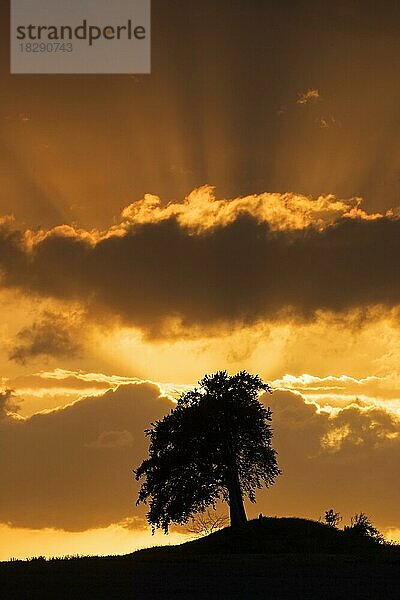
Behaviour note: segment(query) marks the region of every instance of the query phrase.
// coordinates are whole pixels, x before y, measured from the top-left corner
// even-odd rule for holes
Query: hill
[[[320,522],[299,518],[262,517],[264,518],[248,521],[245,527],[234,529],[228,527],[202,538],[175,546],[165,546],[137,551],[131,556],[140,557],[160,557],[165,556],[172,557],[231,554],[298,554],[302,555],[317,554],[358,554],[382,556],[389,547],[382,547],[372,539],[353,535],[347,532],[330,527]]]
[[[233,599],[254,600],[267,598],[273,600],[300,599],[361,599],[400,599],[400,548],[376,543],[370,540],[361,539],[313,521],[291,518],[264,518],[251,521],[237,531],[227,528],[205,537],[176,546],[166,546],[141,550],[125,556],[22,561],[0,563],[0,594],[2,599],[20,600],[41,598],[64,599],[100,599],[127,598],[152,600],[174,598],[191,599]]]

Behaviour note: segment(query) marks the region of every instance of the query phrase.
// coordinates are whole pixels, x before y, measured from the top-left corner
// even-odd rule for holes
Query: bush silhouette
[[[188,525],[186,527],[186,531],[197,536],[203,536],[208,535],[226,526],[229,520],[228,517],[213,510],[207,509],[205,512],[197,514],[190,518]]]
[[[361,512],[351,517],[351,522],[350,526],[345,526],[344,531],[349,535],[355,538],[366,538],[374,540],[378,543],[384,543],[384,538],[377,528],[375,528],[370,519],[365,513]]]
[[[338,513],[335,512],[334,509],[330,509],[326,511],[324,517],[321,522],[323,522],[329,526],[335,528],[337,528],[339,524],[342,520],[342,516]]]

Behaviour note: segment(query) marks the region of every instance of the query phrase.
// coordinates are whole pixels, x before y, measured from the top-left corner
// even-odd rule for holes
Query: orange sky
[[[318,2],[293,7],[267,2],[174,3],[169,10],[153,0],[153,72],[150,76],[9,76],[7,48],[2,46],[0,104],[0,305],[3,317],[0,327],[1,387],[0,403],[0,499],[0,559],[17,556],[128,552],[140,546],[177,541],[183,532],[152,538],[146,527],[143,508],[135,508],[137,489],[130,472],[147,454],[143,429],[170,409],[173,397],[208,373],[222,369],[258,373],[274,387],[274,394],[262,400],[272,407],[275,442],[283,474],[271,490],[259,492],[257,506],[247,505],[249,517],[263,514],[304,516],[317,519],[331,506],[348,520],[356,512],[365,511],[387,536],[400,538],[399,498],[396,480],[400,455],[400,284],[399,157],[397,139],[399,94],[397,72],[399,10],[394,4],[379,13],[338,2],[334,11]],[[8,38],[8,16],[2,7],[2,43]],[[178,17],[185,27],[174,27]]]

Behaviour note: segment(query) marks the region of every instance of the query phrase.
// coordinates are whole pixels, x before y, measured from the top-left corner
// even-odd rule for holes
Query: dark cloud
[[[13,396],[13,391],[10,389],[6,389],[0,392],[0,421],[9,419],[10,413],[16,413],[19,409],[19,407],[15,400]]]
[[[149,383],[122,386],[99,397],[88,397],[69,406],[46,414],[37,414],[25,420],[6,419],[1,422],[0,448],[1,456],[10,458],[0,463],[0,521],[16,526],[35,528],[52,527],[75,531],[131,520],[131,527],[142,525],[146,507],[135,507],[138,485],[133,479],[131,471],[147,455],[148,441],[144,433],[150,422],[162,417],[172,406],[171,402],[160,395],[158,387]],[[280,465],[284,472],[273,487],[257,494],[257,505],[248,505],[249,516],[260,513],[317,517],[332,506],[346,515],[361,510],[371,514],[380,526],[399,526],[398,518],[399,492],[395,485],[400,454],[400,433],[398,421],[383,410],[352,405],[333,416],[318,411],[314,404],[307,404],[299,394],[278,390],[262,400],[273,409],[274,445],[278,449]]]
[[[172,406],[170,401],[161,397],[157,386],[145,383],[141,385],[124,386],[114,392],[110,391],[98,398],[88,397],[64,408],[45,414],[37,414],[26,420],[7,420],[0,425],[0,442],[1,456],[10,458],[0,462],[0,521],[17,526],[36,528],[51,527],[74,531],[109,525],[135,513],[137,485],[132,476],[132,471],[146,455],[148,442],[144,435],[144,429],[149,426],[149,422],[164,415]]]
[[[400,459],[400,424],[398,419],[381,409],[352,405],[340,411],[334,416],[318,411],[315,404],[306,404],[300,395],[285,391],[278,391],[263,400],[273,409],[274,444],[278,451],[280,465],[284,472],[271,489],[260,494],[260,502],[267,507],[267,514],[281,514],[306,515],[315,518],[333,506],[347,517],[356,512],[364,511],[372,516],[383,527],[398,526],[398,509],[400,494],[396,485],[398,464]]]
[[[88,446],[94,448],[115,448],[125,446],[131,447],[133,444],[133,437],[130,431],[125,430],[123,431],[104,431],[100,433],[97,439],[92,442],[89,442]]]
[[[311,227],[300,230],[273,231],[251,216],[238,216],[232,223],[199,233],[179,225],[175,218],[161,222],[133,226],[93,244],[83,232],[74,234],[56,231],[34,243],[32,251],[26,250],[19,235],[4,229],[0,241],[0,252],[4,286],[15,286],[40,295],[84,303],[93,317],[116,316],[126,324],[137,325],[151,335],[162,335],[167,319],[179,319],[184,326],[198,325],[204,327],[233,322],[252,323],[260,319],[273,320],[282,317],[282,311],[289,310],[300,319],[312,319],[318,310],[339,312],[379,304],[390,307],[400,304],[400,219],[386,217],[373,220],[343,218],[322,230]]]
[[[36,321],[30,326],[26,327],[19,331],[15,345],[9,353],[9,359],[17,362],[23,365],[30,360],[39,357],[54,357],[61,358],[73,356],[77,354],[81,346],[82,338],[82,330],[79,330],[74,323],[73,319],[64,317],[48,311],[45,311],[40,320]]]

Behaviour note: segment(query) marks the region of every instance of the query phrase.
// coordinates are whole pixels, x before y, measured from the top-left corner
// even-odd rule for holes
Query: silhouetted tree
[[[337,528],[341,520],[342,522],[342,517],[340,514],[335,512],[334,509],[330,509],[325,512],[323,522],[329,526],[335,528]]]
[[[167,533],[170,522],[184,524],[194,514],[216,504],[218,500],[229,501],[231,526],[236,526],[246,522],[243,495],[255,503],[255,489],[271,485],[280,471],[277,465],[275,450],[271,446],[272,431],[270,426],[271,412],[258,401],[258,394],[262,391],[271,392],[271,388],[258,377],[243,371],[231,377],[223,370],[212,375],[206,375],[199,383],[199,387],[181,395],[175,408],[164,418],[154,423],[146,433],[150,438],[149,457],[134,471],[136,478],[147,477],[140,489],[137,503],[150,501],[147,518],[153,529],[161,528]]]
[[[365,513],[361,512],[351,517],[351,522],[350,526],[346,526],[344,529],[346,533],[355,537],[364,537],[372,539],[379,543],[384,543],[384,538],[377,528],[373,525],[369,517]]]

